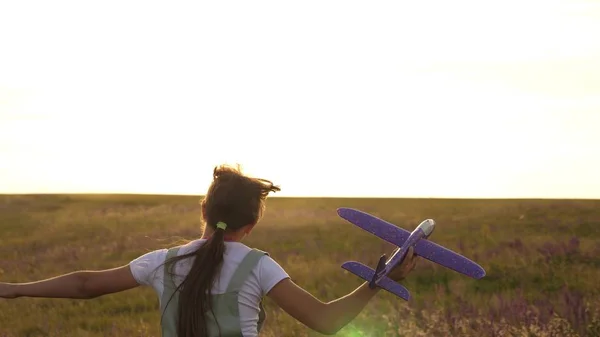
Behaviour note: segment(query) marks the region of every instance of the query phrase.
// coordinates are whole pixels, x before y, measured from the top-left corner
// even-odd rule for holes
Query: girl
[[[246,336],[258,336],[265,318],[261,303],[263,297],[268,296],[287,313],[308,327],[320,333],[330,335],[334,334],[355,318],[379,289],[369,289],[367,281],[348,295],[324,304],[294,283],[280,265],[264,252],[250,248],[241,242],[259,221],[265,209],[267,194],[281,190],[268,180],[253,178],[243,175],[238,168],[219,166],[214,169],[212,182],[205,197],[201,202],[202,216],[205,227],[201,238],[182,246],[154,251],[139,257],[122,267],[100,271],[78,271],[42,281],[29,283],[0,283],[0,298],[31,297],[66,298],[89,299],[146,285],[153,287],[158,296],[161,310],[162,337]],[[415,267],[416,259],[411,248],[404,262],[388,276],[396,281],[402,280]]]

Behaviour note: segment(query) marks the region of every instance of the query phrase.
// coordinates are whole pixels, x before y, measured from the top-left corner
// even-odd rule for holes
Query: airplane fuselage
[[[408,251],[411,246],[415,246],[417,242],[423,238],[428,238],[432,233],[435,227],[435,221],[431,219],[427,219],[420,223],[415,230],[413,230],[408,238],[399,249],[398,248],[386,263],[385,262],[385,267],[380,270],[377,270],[375,276],[375,284],[382,278],[388,275],[391,270],[403,261]]]

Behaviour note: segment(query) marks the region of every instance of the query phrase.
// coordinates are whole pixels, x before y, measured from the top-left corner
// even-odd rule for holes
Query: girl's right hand
[[[407,277],[407,275],[415,268],[418,257],[417,255],[414,255],[414,248],[410,247],[403,261],[398,265],[392,269],[388,275],[389,278],[397,282],[402,280]]]

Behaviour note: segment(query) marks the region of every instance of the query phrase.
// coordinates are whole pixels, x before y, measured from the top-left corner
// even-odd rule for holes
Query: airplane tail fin
[[[375,271],[369,283],[369,288],[373,289],[377,286],[375,281],[379,276],[381,272],[385,269],[386,260],[386,256],[384,253],[380,258]]]
[[[342,268],[354,274],[367,281],[371,282],[374,280],[376,273],[374,270],[358,262],[351,261],[345,262],[342,266]],[[376,285],[395,295],[408,301],[410,297],[410,293],[405,287],[398,283],[387,277],[383,277]],[[380,268],[379,264],[377,269],[381,269]]]

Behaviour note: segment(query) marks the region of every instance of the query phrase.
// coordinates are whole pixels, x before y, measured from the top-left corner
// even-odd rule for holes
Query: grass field
[[[336,207],[353,207],[369,212],[409,230],[426,218],[436,219],[438,226],[430,239],[474,259],[487,270],[487,276],[478,282],[422,259],[404,284],[414,297],[408,303],[383,291],[369,304],[360,316],[340,332],[341,336],[600,336],[600,200],[577,201],[537,200],[317,199],[269,198],[266,215],[245,243],[269,252],[288,272],[296,282],[326,302],[348,293],[362,282],[339,267],[346,260],[357,260],[373,266],[379,255],[393,250],[390,245],[337,217]],[[81,269],[100,269],[118,267],[149,251],[170,246],[182,239],[191,240],[200,236],[198,197],[103,195],[0,196],[0,280],[6,282],[25,282],[42,279]],[[141,288],[90,300],[42,299],[23,298],[0,301],[0,336],[160,336],[158,301],[151,288]],[[263,336],[318,336],[280,310],[267,299],[266,304],[268,318]]]

